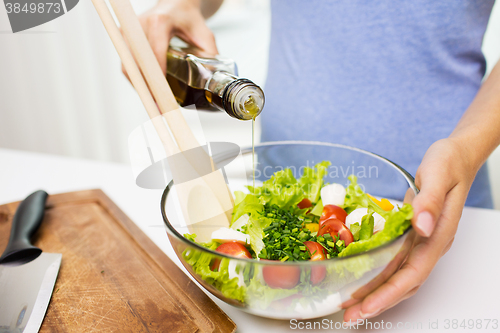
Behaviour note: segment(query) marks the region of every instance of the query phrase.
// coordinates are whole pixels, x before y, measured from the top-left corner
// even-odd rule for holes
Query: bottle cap
[[[237,79],[229,84],[224,91],[222,98],[223,105],[228,114],[238,119],[247,120],[255,118],[262,112],[265,102],[264,94],[261,88],[251,81],[247,79]]]

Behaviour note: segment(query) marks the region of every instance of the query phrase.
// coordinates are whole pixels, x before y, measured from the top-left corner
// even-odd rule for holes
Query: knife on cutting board
[[[61,262],[62,254],[45,253],[40,249],[31,244],[31,239],[39,227],[44,217],[45,205],[48,194],[43,191],[37,191],[28,196],[18,207],[13,219],[8,245],[0,258],[0,333],[12,332],[37,333],[41,325],[51,297]]]

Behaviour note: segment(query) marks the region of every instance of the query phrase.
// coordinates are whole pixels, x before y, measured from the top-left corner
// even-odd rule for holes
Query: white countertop
[[[465,208],[461,222],[452,248],[440,261],[429,278],[416,295],[376,318],[370,319],[375,331],[376,325],[391,323],[394,331],[471,332],[500,332],[500,251],[498,247],[500,231],[500,211],[471,208]],[[160,212],[161,190],[145,190],[136,186],[130,167],[126,165],[80,160],[56,156],[10,150],[0,149],[0,204],[21,200],[36,189],[43,189],[51,194],[95,188],[101,188],[149,237],[179,265],[179,260],[175,257],[164,230]],[[301,329],[291,329],[291,322],[266,319],[247,314],[212,297],[215,301],[238,325],[238,332],[293,332]],[[302,322],[301,325],[328,324],[342,321],[342,312],[328,317]],[[469,320],[474,320],[475,326],[480,319],[483,327],[468,328]],[[489,328],[485,328],[488,319],[497,320],[496,330],[493,321],[489,321]],[[407,329],[396,329],[397,324],[406,325]],[[429,324],[436,325],[437,320],[438,329],[430,329]],[[454,319],[458,320],[456,329],[453,329]],[[309,333],[316,330],[303,328]],[[460,326],[465,319],[466,328]],[[359,327],[361,331],[373,331]]]

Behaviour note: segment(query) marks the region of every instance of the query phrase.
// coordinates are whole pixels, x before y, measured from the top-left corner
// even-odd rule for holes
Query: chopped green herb
[[[317,236],[317,232],[313,233],[305,227],[306,221],[311,221],[304,218],[305,211],[298,214],[298,211],[292,207],[288,209],[284,209],[280,208],[276,205],[264,204],[264,210],[261,214],[267,218],[271,218],[274,220],[268,227],[264,229],[265,233],[263,240],[264,248],[259,255],[259,258],[264,259],[286,261],[298,261],[309,260],[314,253],[310,254],[304,242],[311,241],[317,242],[322,245],[328,258],[335,257],[345,248],[344,242],[339,240],[338,236],[334,238],[329,234],[325,234],[321,236]]]

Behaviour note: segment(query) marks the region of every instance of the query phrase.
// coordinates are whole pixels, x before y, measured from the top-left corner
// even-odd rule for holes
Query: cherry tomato
[[[320,230],[324,221],[331,218],[340,220],[341,222],[345,223],[347,215],[347,213],[341,207],[334,205],[325,205],[323,209],[323,211],[319,221],[320,228]]]
[[[305,241],[304,244],[308,249],[311,254],[310,261],[318,261],[326,259],[325,251],[323,247],[319,243],[311,241]],[[323,281],[326,275],[326,268],[323,266],[315,266],[311,268],[310,280],[312,285],[315,285]]]
[[[311,255],[310,261],[314,261],[325,260],[326,258],[323,246],[322,247],[319,243],[312,241],[305,241],[304,244],[308,249]]]
[[[280,266],[265,266],[262,271],[264,279],[266,283],[269,287],[274,288],[290,289],[296,286],[299,282],[301,272],[299,266]]]
[[[346,227],[344,223],[338,219],[332,218],[333,219],[328,219],[324,221],[318,232],[318,235],[323,235],[328,233],[334,238],[339,234],[339,238],[345,242],[345,246],[348,246],[354,239],[352,234],[348,228]]]
[[[305,197],[302,201],[297,204],[297,206],[301,209],[303,209],[307,208],[312,207],[312,204],[310,200],[306,198]]]
[[[313,266],[311,269],[310,281],[312,285],[315,285],[323,281],[326,275],[326,270],[325,266]]]
[[[247,258],[251,259],[252,258],[249,252],[245,246],[237,242],[229,242],[221,244],[217,247],[216,251],[219,252],[232,256],[239,258]],[[221,259],[215,259],[212,264],[211,266],[211,270],[214,271],[218,269],[220,264]]]

